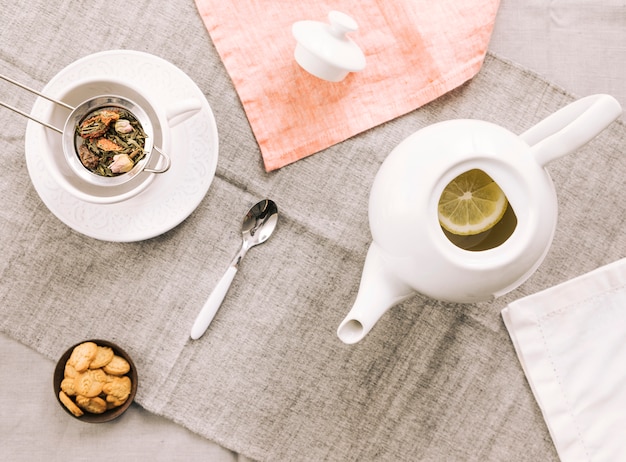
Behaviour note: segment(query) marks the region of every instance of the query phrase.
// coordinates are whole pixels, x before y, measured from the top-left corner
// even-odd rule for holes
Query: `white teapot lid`
[[[292,32],[297,42],[295,57],[296,61],[306,70],[317,77],[327,80],[336,82],[342,80],[350,72],[357,72],[364,69],[366,62],[364,54],[358,45],[345,34],[358,30],[358,26],[355,20],[347,14],[337,11],[331,11],[328,16],[330,24],[322,22],[309,20],[299,21],[293,24]]]

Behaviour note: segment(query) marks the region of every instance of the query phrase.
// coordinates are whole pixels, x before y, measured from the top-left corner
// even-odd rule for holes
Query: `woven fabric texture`
[[[23,15],[16,4],[10,15],[21,18],[33,42],[2,50],[4,73],[39,89],[63,67],[86,54],[108,49],[131,48],[161,56],[184,70],[202,89],[215,113],[221,138],[217,175],[201,205],[180,225],[158,237],[133,244],[98,241],[71,230],[48,211],[31,185],[24,157],[25,119],[6,110],[0,111],[0,189],[2,204],[0,208],[0,330],[54,360],[69,346],[85,338],[104,338],[118,343],[134,357],[140,376],[137,403],[237,452],[258,460],[375,460],[556,461],[558,457],[499,313],[512,300],[551,286],[620,258],[626,246],[624,201],[611,200],[623,193],[625,129],[618,121],[578,153],[549,164],[560,201],[559,224],[551,251],[538,271],[518,290],[489,304],[455,305],[417,296],[390,310],[363,341],[351,347],[340,342],[334,332],[353,302],[370,238],[367,215],[368,191],[382,161],[402,139],[424,126],[450,118],[475,118],[496,122],[518,134],[574,99],[571,95],[529,72],[489,54],[480,72],[469,82],[425,106],[271,173],[265,171],[259,148],[232,83],[193,3],[138,2],[122,3],[101,1],[72,7],[81,10],[72,14],[47,2],[36,0],[32,7],[38,15]],[[265,196],[275,200],[281,213],[277,230],[268,242],[249,251],[218,314],[202,340],[191,341],[188,334],[197,313],[240,246],[240,223],[249,206]],[[21,107],[32,105],[33,98],[2,85],[2,94]],[[118,17],[117,23],[97,21],[102,17]]]

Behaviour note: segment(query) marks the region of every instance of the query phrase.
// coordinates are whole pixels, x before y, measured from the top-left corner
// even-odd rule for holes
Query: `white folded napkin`
[[[559,455],[562,461],[626,461],[626,258],[546,290],[511,303],[502,311],[503,318],[535,397],[541,409]]]

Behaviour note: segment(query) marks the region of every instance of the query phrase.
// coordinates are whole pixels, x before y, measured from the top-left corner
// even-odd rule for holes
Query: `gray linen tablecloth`
[[[573,99],[567,92],[504,60],[489,55],[480,74],[469,83],[425,107],[273,173],[265,174],[257,147],[236,94],[191,2],[176,4],[97,2],[87,5],[69,1],[63,8],[44,2],[31,3],[28,9],[3,1],[3,16],[10,20],[0,33],[3,72],[39,89],[64,66],[92,52],[125,47],[161,56],[184,70],[204,92],[215,114],[220,135],[220,155],[215,180],[197,210],[182,224],[159,237],[133,244],[97,241],[71,230],[48,211],[31,185],[24,158],[25,120],[6,110],[0,111],[2,157],[0,231],[3,254],[0,264],[0,330],[53,360],[70,345],[85,338],[106,338],[121,344],[136,359],[141,381],[136,400],[141,406],[247,457],[264,460],[557,460],[557,456],[500,317],[500,309],[512,300],[550,286],[624,256],[626,207],[614,198],[623,193],[625,125],[618,121],[580,152],[549,165],[560,201],[559,224],[551,252],[536,274],[518,290],[492,303],[459,306],[417,296],[390,311],[361,344],[347,347],[336,338],[335,330],[354,300],[370,236],[367,221],[368,188],[380,164],[393,147],[417,129],[441,120],[462,117],[490,120],[519,133]],[[200,342],[188,340],[192,320],[240,245],[240,219],[250,205],[264,196],[277,201],[281,215],[277,233],[265,244],[249,252],[215,321]],[[3,87],[1,95],[10,95],[12,104],[31,106],[33,97]]]

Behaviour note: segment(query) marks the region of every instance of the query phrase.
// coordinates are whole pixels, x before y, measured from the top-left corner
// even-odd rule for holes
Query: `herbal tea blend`
[[[76,135],[84,141],[78,147],[78,155],[83,165],[92,172],[104,176],[114,176],[130,171],[134,166],[145,154],[144,150],[146,135],[137,119],[129,111],[116,107],[105,107],[88,114],[84,120],[76,127]]]

